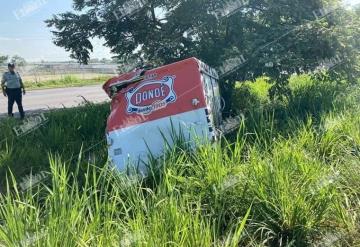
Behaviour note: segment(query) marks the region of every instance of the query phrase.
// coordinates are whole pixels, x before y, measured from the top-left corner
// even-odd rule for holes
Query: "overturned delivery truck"
[[[149,153],[156,157],[161,156],[166,140],[171,142],[171,136],[181,131],[183,137],[188,141],[196,143],[200,140],[212,142],[217,139],[221,128],[222,120],[221,106],[223,105],[219,90],[218,80],[219,78],[217,72],[196,58],[190,58],[185,60],[150,70],[139,69],[108,80],[102,87],[111,99],[111,112],[108,118],[106,134],[108,144],[109,160],[121,171],[126,172],[130,168],[146,174]]]

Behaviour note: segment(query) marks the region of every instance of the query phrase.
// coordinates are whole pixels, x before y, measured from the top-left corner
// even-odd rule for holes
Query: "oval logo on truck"
[[[158,81],[147,81],[142,83],[135,88],[131,88],[126,94],[128,104],[127,111],[130,114],[136,113],[137,114],[144,114],[146,115],[150,114],[154,111],[164,108],[169,104],[175,102],[177,98],[173,87],[175,76],[165,76],[162,80]]]

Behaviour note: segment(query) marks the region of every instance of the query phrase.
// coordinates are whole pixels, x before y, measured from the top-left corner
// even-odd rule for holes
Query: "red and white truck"
[[[111,79],[104,84],[103,88],[112,100],[111,105],[111,113],[108,119],[106,132],[108,144],[109,159],[119,170],[124,172],[135,168],[139,172],[146,174],[149,153],[156,157],[161,156],[165,146],[165,140],[172,142],[171,136],[181,132],[186,141],[194,142],[199,140],[212,142],[217,139],[223,126],[221,107],[222,103],[218,82],[219,77],[216,71],[196,58],[190,58],[185,60],[150,70],[136,70]]]

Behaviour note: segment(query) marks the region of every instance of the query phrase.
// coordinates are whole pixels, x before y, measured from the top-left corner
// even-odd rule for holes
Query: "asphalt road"
[[[94,86],[89,86],[77,87],[54,89],[49,89],[29,91],[23,97],[23,104],[25,112],[34,112],[42,110],[46,110],[50,108],[54,109],[66,107],[73,107],[81,104],[85,100],[80,96],[83,96],[87,100],[94,103],[98,103],[110,100],[103,90],[101,85],[96,85]],[[0,98],[0,116],[4,116],[7,112],[7,99],[1,93]],[[18,111],[16,103],[14,105],[14,113],[17,113]]]

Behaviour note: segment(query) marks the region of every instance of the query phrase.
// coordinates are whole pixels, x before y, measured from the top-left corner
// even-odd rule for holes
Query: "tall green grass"
[[[31,173],[35,174],[44,170],[50,171],[48,156],[51,153],[63,157],[65,161],[71,161],[76,160],[81,150],[84,152],[83,159],[101,163],[106,163],[106,144],[104,138],[105,134],[106,120],[109,113],[109,106],[106,104],[99,105],[87,104],[84,106],[61,110],[57,110],[44,114],[49,119],[44,125],[36,130],[31,132],[23,137],[17,137],[13,129],[14,126],[19,126],[23,123],[15,119],[1,120],[0,125],[1,130],[0,135],[0,193],[6,186],[5,176],[10,169],[17,178],[21,178]]]
[[[246,116],[238,132],[215,144],[205,144],[192,151],[182,142],[166,151],[163,157],[152,161],[150,175],[145,178],[123,176],[106,164],[106,145],[104,141],[105,119],[109,112],[106,105],[90,105],[48,113],[47,124],[24,138],[16,138],[11,132],[14,121],[3,122],[1,137],[7,137],[6,141],[0,144],[0,174],[2,190],[0,197],[0,245],[11,246],[344,246],[356,246],[360,245],[360,129],[359,85],[348,87],[329,83],[317,84],[305,76],[293,79],[293,98],[286,102],[272,102],[266,98],[268,87],[263,83],[246,84],[234,91],[235,97],[245,93],[250,96],[240,98],[233,105]],[[36,173],[45,170],[48,176],[24,191],[20,185],[22,178],[31,172]]]

